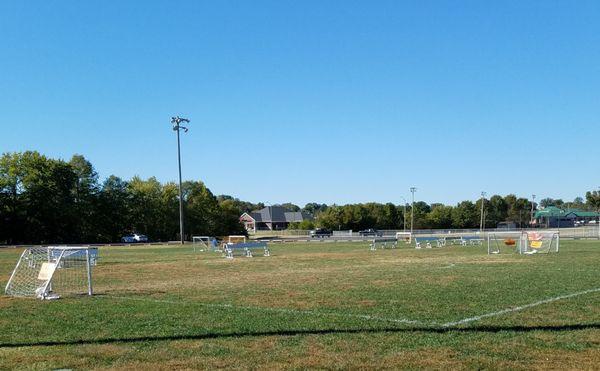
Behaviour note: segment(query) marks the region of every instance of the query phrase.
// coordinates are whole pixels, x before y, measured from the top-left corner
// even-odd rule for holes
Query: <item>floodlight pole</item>
[[[407,200],[403,197],[402,196],[399,198],[402,198],[404,202],[404,207],[403,216],[404,220],[403,225],[403,231],[406,232],[406,212]]]
[[[483,232],[484,230],[484,204],[486,193],[487,192],[481,192],[481,207],[480,226],[480,232]]]
[[[173,130],[177,132],[177,143],[178,159],[179,181],[179,205],[180,227],[180,238],[182,246],[185,243],[184,230],[183,205],[182,184],[181,158],[180,149],[180,131],[183,130],[185,132],[189,131],[187,127],[181,126],[181,123],[188,123],[191,121],[189,119],[181,118],[178,116],[171,118],[171,122],[173,126]]]
[[[411,216],[411,237],[413,234],[414,228],[414,207],[415,199],[414,195],[417,189],[416,187],[412,187],[411,186],[410,191],[412,193],[412,197]]]

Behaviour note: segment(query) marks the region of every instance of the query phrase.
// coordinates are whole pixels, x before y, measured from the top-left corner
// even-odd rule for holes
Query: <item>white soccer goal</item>
[[[490,232],[487,234],[488,254],[513,253],[520,253],[522,241],[522,237],[523,233],[520,231],[512,231],[508,232]]]
[[[522,242],[520,247],[520,253],[529,255],[539,253],[545,254],[553,252],[559,253],[560,235],[558,231],[529,231],[527,232],[523,232]]]
[[[560,236],[557,231],[515,231],[513,232],[490,232],[487,237],[488,245],[488,254],[497,254],[510,252],[529,255],[539,253],[559,252]]]
[[[204,236],[193,236],[192,239],[194,252],[198,251],[202,251],[215,250],[217,247],[216,240],[214,237]]]
[[[399,241],[403,241],[407,244],[411,244],[412,242],[412,233],[410,232],[397,232],[396,235],[396,239]]]
[[[246,236],[240,235],[230,235],[232,236],[228,236],[228,243],[246,243]]]
[[[33,297],[43,299],[56,299],[61,296],[81,294],[92,295],[92,267],[96,265],[98,254],[97,248],[91,247],[74,247],[52,246],[50,247],[35,247],[27,248],[21,255],[5,289],[6,295],[21,297]]]

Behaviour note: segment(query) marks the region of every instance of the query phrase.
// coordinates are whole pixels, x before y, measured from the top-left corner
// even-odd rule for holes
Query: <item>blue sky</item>
[[[600,1],[497,1],[338,1],[147,1],[141,2],[61,1],[1,2],[0,8],[0,152],[37,150],[49,156],[68,159],[74,152],[86,155],[103,178],[113,173],[124,178],[154,176],[163,181],[176,180],[176,142],[168,119],[177,114],[191,119],[190,131],[182,138],[184,178],[203,180],[215,194],[229,194],[248,201],[345,203],[374,201],[402,203],[412,185],[418,187],[417,198],[430,202],[454,203],[464,199],[476,199],[480,192],[571,199],[600,185]]]

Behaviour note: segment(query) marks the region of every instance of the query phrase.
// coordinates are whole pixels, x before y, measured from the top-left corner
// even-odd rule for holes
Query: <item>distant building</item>
[[[560,227],[562,228],[573,227],[576,225],[582,225],[592,223],[596,223],[600,217],[600,213],[587,211],[575,210],[564,210],[554,206],[550,206],[540,210],[536,211],[531,225],[542,227],[551,228],[556,228]]]
[[[313,220],[312,216],[306,213],[300,212],[291,212],[280,206],[269,206],[260,210],[242,214],[239,220],[249,232],[255,232],[259,230],[282,230],[287,229],[290,223],[299,222],[306,220]]]

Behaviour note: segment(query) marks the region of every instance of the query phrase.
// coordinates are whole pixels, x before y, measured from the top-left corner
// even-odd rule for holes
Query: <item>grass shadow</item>
[[[421,327],[393,328],[365,329],[331,329],[309,330],[282,330],[247,332],[216,333],[152,336],[128,337],[96,339],[65,340],[13,343],[0,343],[0,349],[5,348],[48,346],[89,345],[95,345],[119,343],[131,343],[161,341],[196,340],[202,340],[236,338],[280,336],[317,335],[357,334],[400,333],[410,333],[414,332],[439,334],[454,333],[493,333],[506,332],[523,333],[540,331],[547,332],[563,332],[596,329],[600,329],[600,323],[561,325],[547,326],[478,326],[457,328]]]

